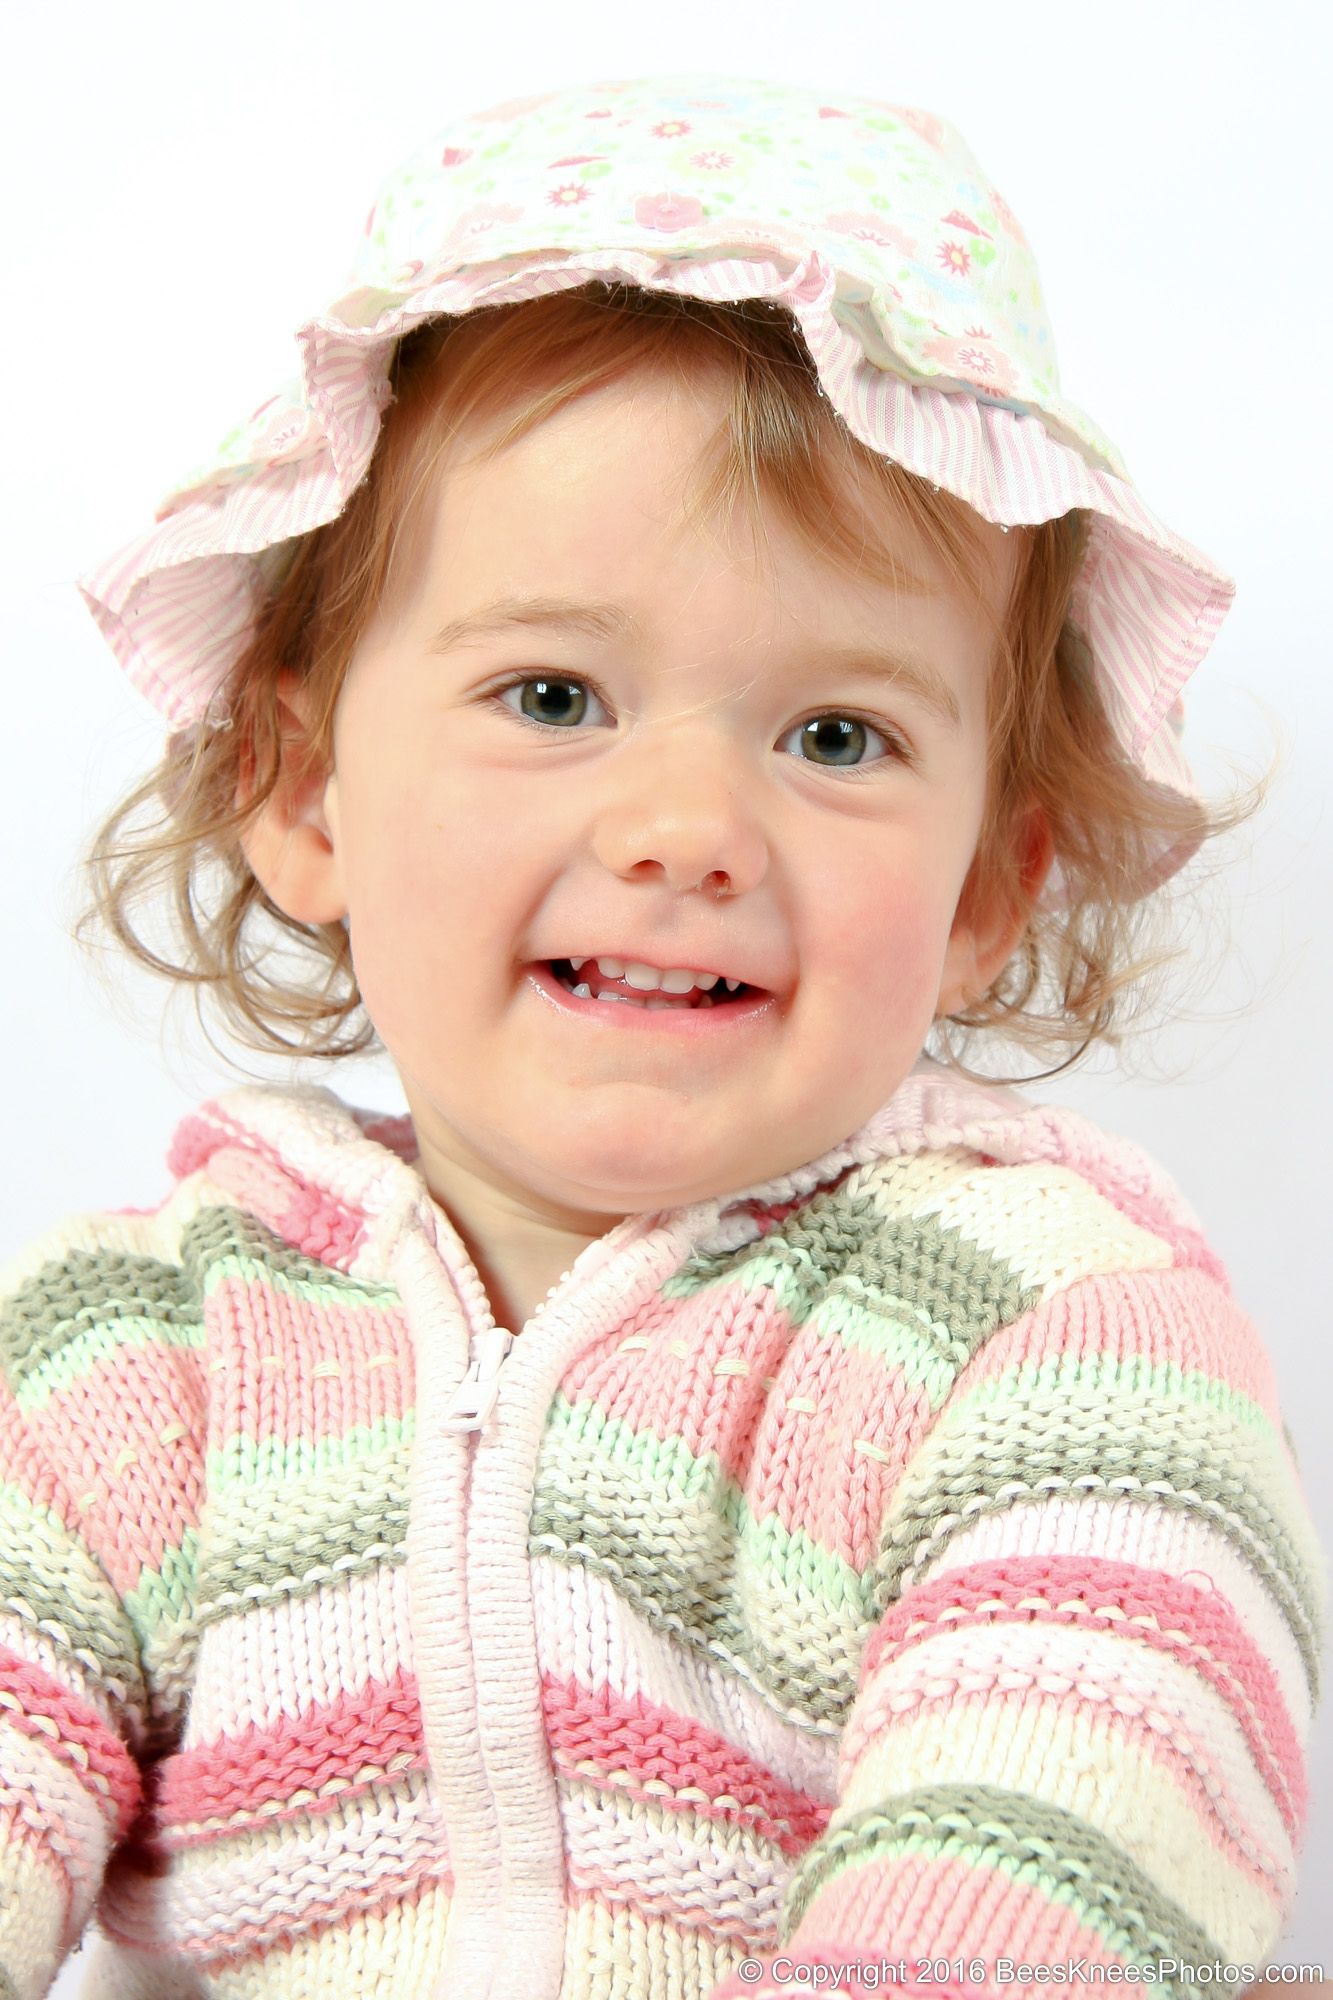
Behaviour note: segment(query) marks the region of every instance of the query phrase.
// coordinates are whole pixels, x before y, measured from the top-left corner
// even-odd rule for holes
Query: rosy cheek
[[[831,953],[831,962],[851,976],[877,985],[887,979],[900,984],[906,968],[926,954],[933,929],[931,910],[918,882],[888,881],[875,884],[847,911]]]
[[[948,930],[948,916],[942,903],[936,904],[916,893],[900,891],[882,896],[875,907],[866,910],[859,921],[861,937],[854,985],[864,994],[867,1013],[880,1021],[886,1033],[925,1033],[933,1015]]]

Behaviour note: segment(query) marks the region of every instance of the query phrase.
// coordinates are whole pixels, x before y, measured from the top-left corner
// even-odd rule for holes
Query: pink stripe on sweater
[[[1059,1360],[1081,1366],[1090,1355],[1106,1354],[1127,1362],[1174,1363],[1185,1373],[1198,1372],[1251,1400],[1278,1428],[1281,1422],[1272,1367],[1244,1313],[1201,1272],[1180,1269],[1082,1276],[986,1340],[959,1378],[956,1394],[962,1396],[981,1382],[996,1380],[1019,1364],[1029,1367]]]
[[[1045,1556],[1018,1558],[946,1572],[916,1587],[890,1609],[868,1642],[861,1667],[861,1688],[890,1663],[939,1629],[1022,1621],[1128,1634],[1146,1647],[1176,1659],[1200,1674],[1234,1713],[1256,1765],[1293,1837],[1297,1837],[1309,1806],[1303,1756],[1274,1671],[1252,1643],[1227,1599],[1159,1571],[1106,1558]],[[1105,1606],[1120,1616],[1105,1616]]]
[[[128,1749],[94,1707],[82,1702],[42,1668],[6,1647],[0,1647],[0,1686],[8,1697],[0,1711],[4,1724],[38,1742],[51,1755],[69,1765],[88,1794],[113,1808],[114,1824],[107,1829],[113,1842],[127,1834],[141,1804],[142,1788],[139,1769]],[[54,1723],[55,1734],[43,1724]]]
[[[690,1300],[648,1299],[633,1325],[621,1324],[614,1333],[580,1351],[561,1378],[561,1389],[570,1403],[592,1398],[608,1416],[630,1422],[636,1430],[679,1439],[695,1457],[714,1452],[734,1455],[737,1429],[744,1435],[748,1427],[735,1421],[738,1401],[756,1409],[763,1398],[762,1377],[779,1372],[794,1337],[791,1322],[766,1293],[763,1310],[751,1311],[737,1282],[708,1289]],[[747,1374],[717,1376],[713,1371],[722,1359],[746,1365]],[[669,1342],[680,1341],[688,1351],[684,1357],[670,1351]],[[627,1337],[648,1345],[618,1350]]]
[[[694,1457],[717,1456],[726,1475],[743,1489],[757,1521],[776,1515],[787,1532],[799,1529],[861,1573],[873,1559],[893,1483],[930,1414],[925,1388],[914,1388],[880,1356],[843,1343],[812,1326],[797,1328],[769,1301],[767,1321],[729,1288],[712,1291],[683,1307],[669,1304],[660,1326],[645,1316],[632,1335],[650,1344],[619,1351],[624,1331],[581,1354],[561,1380],[569,1402],[594,1401],[599,1410],[641,1432],[682,1444]],[[822,1412],[836,1408],[844,1420],[831,1438]],[[777,1389],[765,1390],[764,1378],[777,1378]]]
[[[58,1487],[48,1497],[73,1537],[92,1549],[121,1597],[139,1588],[145,1571],[159,1573],[168,1553],[179,1549],[186,1534],[199,1520],[203,1492],[202,1415],[197,1360],[154,1341],[146,1346],[123,1343],[50,1398],[28,1418],[33,1433],[45,1443],[55,1464],[67,1460],[69,1438],[80,1438],[83,1487],[67,1492]],[[118,1412],[114,1429],[105,1420],[108,1408]],[[164,1428],[177,1433],[163,1442]]]
[[[237,1361],[214,1388],[211,1447],[238,1436],[253,1442],[274,1439],[284,1445],[300,1443],[310,1447],[386,1419],[400,1421],[413,1404],[415,1390],[411,1340],[400,1309],[322,1301],[317,1310],[276,1286],[230,1277],[220,1283],[210,1298],[210,1316],[225,1351]]]
[[[221,1820],[241,1825],[260,1820],[265,1824],[331,1811],[387,1776],[427,1769],[416,1678],[405,1671],[388,1684],[374,1681],[343,1691],[334,1703],[308,1707],[273,1729],[253,1727],[168,1758],[162,1767],[156,1803],[163,1847],[174,1849],[214,1841],[216,1830],[198,1828],[198,1821]],[[297,1792],[321,1794],[292,1806],[285,1803]]]
[[[629,1781],[616,1784],[616,1792],[651,1802],[664,1811],[684,1811],[701,1818],[742,1825],[791,1856],[801,1852],[825,1831],[831,1808],[786,1785],[719,1734],[640,1695],[627,1696],[604,1684],[591,1689],[572,1678],[564,1680],[543,1677],[542,1700],[549,1741],[558,1767],[571,1779],[606,1784],[610,1772],[624,1773]],[[708,1794],[707,1798],[679,1798],[676,1792],[686,1787]],[[671,1788],[666,1792],[645,1789],[649,1781]]]
[[[749,1448],[730,1470],[744,1489],[755,1522],[776,1518],[787,1533],[801,1532],[861,1574],[874,1562],[892,1495],[908,1459],[932,1419],[927,1390],[880,1355],[854,1347],[809,1326],[799,1331],[776,1391],[767,1400]]]

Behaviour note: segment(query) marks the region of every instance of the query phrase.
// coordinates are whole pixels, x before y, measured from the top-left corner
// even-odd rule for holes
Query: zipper
[[[429,1236],[449,1275],[468,1323],[477,1309],[484,1315],[484,1322],[474,1331],[469,1323],[469,1364],[441,1420],[441,1428],[454,1433],[482,1432],[497,1402],[501,1367],[514,1343],[514,1333],[495,1325],[476,1266],[464,1251],[460,1259],[449,1256],[441,1244],[432,1218]],[[575,1268],[580,1258],[553,1284],[527,1324],[531,1328],[608,1260],[605,1237],[580,1271]]]
[[[468,1367],[441,1421],[442,1428],[455,1432],[482,1431],[493,1409],[498,1395],[500,1368],[513,1344],[514,1336],[507,1330],[492,1324],[476,1333]]]

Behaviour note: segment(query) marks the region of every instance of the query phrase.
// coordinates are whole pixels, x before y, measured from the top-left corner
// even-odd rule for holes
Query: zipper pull
[[[497,1398],[500,1368],[513,1343],[513,1335],[507,1330],[491,1326],[477,1335],[475,1349],[466,1372],[442,1421],[443,1428],[455,1431],[482,1430]]]

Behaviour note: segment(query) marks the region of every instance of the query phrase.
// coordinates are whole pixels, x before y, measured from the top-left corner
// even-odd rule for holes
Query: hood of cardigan
[[[169,1166],[178,1179],[206,1167],[209,1179],[294,1249],[317,1261],[370,1281],[389,1281],[404,1237],[419,1235],[438,1247],[457,1284],[475,1294],[478,1282],[451,1219],[431,1195],[416,1166],[417,1148],[410,1118],[355,1109],[323,1086],[250,1085],[209,1098],[181,1122],[170,1145]],[[1132,1142],[1106,1133],[1076,1111],[1031,1103],[1011,1086],[972,1084],[923,1055],[895,1093],[858,1130],[817,1158],[760,1184],[676,1209],[632,1215],[584,1249],[573,1268],[586,1277],[635,1239],[666,1226],[678,1244],[706,1254],[728,1252],[754,1240],[817,1189],[833,1183],[852,1167],[923,1150],[962,1149],[993,1163],[1056,1161],[1082,1173],[1132,1216],[1171,1218],[1176,1229],[1202,1240],[1197,1218],[1168,1175]]]
[[[301,375],[263,402],[162,504],[154,527],[79,579],[88,606],[129,678],[176,730],[227,725],[228,680],[300,538],[336,517],[367,472],[390,396],[389,371],[398,338],[429,319],[524,300],[597,280],[713,301],[769,300],[793,315],[829,402],[857,439],[1006,528],[1086,511],[1092,529],[1069,615],[1085,641],[1111,725],[1128,759],[1169,792],[1198,795],[1180,747],[1181,689],[1210,645],[1234,591],[1228,578],[1145,506],[1110,440],[1062,390],[1035,262],[1018,220],[952,125],[923,109],[769,82],[696,75],[594,83],[516,100],[459,120],[419,149],[385,184],[370,210],[356,259],[337,298],[297,330]],[[1187,843],[1149,856],[1141,893],[1173,873],[1194,849]],[[1043,899],[1058,908],[1064,893],[1057,865]]]

